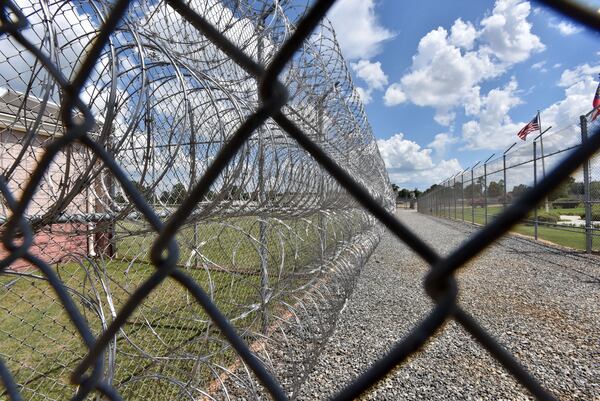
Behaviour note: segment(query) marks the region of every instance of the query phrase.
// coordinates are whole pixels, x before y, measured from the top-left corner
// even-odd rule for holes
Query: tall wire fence
[[[579,122],[566,125],[553,131],[549,128],[529,135],[534,139],[512,144],[499,156],[494,155],[454,174],[442,182],[431,187],[419,197],[418,206],[419,212],[484,226],[491,222],[530,188],[535,186],[573,150],[581,145],[592,131],[599,126],[599,120],[595,118],[596,110],[580,117]],[[517,233],[552,242],[559,245],[589,252],[600,251],[600,156],[596,155],[585,162],[553,191],[546,195],[513,230]]]
[[[267,121],[253,132],[209,184],[202,177],[227,142],[259,106],[258,81],[167,2],[143,1],[131,4],[98,53],[82,85],[78,110],[71,113],[73,127],[95,120],[86,130],[93,147],[71,141],[69,124],[61,119],[61,109],[69,95],[56,74],[71,79],[90,55],[89,48],[110,15],[110,2],[17,2],[20,17],[28,25],[0,40],[2,86],[0,90],[2,175],[7,196],[22,197],[33,181],[37,184],[23,211],[31,232],[30,258],[17,259],[3,272],[0,296],[1,353],[24,398],[64,400],[76,392],[65,378],[82,360],[87,350],[47,277],[37,269],[35,258],[43,259],[59,280],[95,337],[113,323],[127,301],[156,271],[149,250],[160,234],[156,222],[170,220],[178,211],[187,210],[175,234],[180,256],[171,262],[206,291],[206,295],[271,370],[289,374],[279,377],[293,394],[329,333],[362,265],[378,241],[381,228],[321,166],[273,121]],[[125,319],[103,350],[103,379],[127,399],[239,398],[255,392],[252,376],[192,294],[173,279],[166,279]],[[279,78],[290,94],[284,112],[391,211],[390,185],[370,128],[330,25],[323,21],[298,50]],[[306,6],[267,1],[226,2],[197,0],[187,5],[256,63],[269,63],[296,28],[296,20],[306,12]],[[40,178],[34,176],[41,154],[55,143],[63,142]],[[4,195],[0,217],[5,233],[9,231],[10,201]],[[204,192],[188,210],[181,207],[196,185]],[[95,147],[121,167],[117,174],[105,165]],[[132,198],[123,179],[136,189],[141,199]],[[4,19],[19,15],[4,8]],[[11,246],[5,243],[2,258],[9,256]]]
[[[319,0],[305,5],[284,1],[51,1],[3,0],[0,4],[1,99],[2,197],[0,272],[0,375],[4,398],[19,399],[227,399],[294,398],[329,334],[362,266],[379,239],[381,222],[432,266],[424,285],[435,303],[429,315],[387,353],[334,397],[341,400],[356,398],[420,348],[449,319],[455,319],[538,399],[554,398],[458,304],[454,272],[524,215],[526,207],[508,208],[493,224],[445,259],[393,217],[392,191],[372,134],[331,29],[322,18],[335,1]],[[521,199],[520,206],[535,204],[600,147],[600,135],[594,133]],[[565,2],[545,2],[593,27],[598,27],[598,15]]]

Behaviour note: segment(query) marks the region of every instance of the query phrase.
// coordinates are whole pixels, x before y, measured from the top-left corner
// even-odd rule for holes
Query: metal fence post
[[[589,167],[590,167],[589,159],[587,159],[583,164],[584,197],[585,221],[585,230],[586,252],[591,254],[592,248],[592,235],[591,210],[590,187]],[[586,142],[588,137],[587,130],[587,120],[585,116],[580,116],[581,138],[582,146]]]
[[[475,212],[474,207],[475,209],[474,200],[474,169],[479,165],[481,161],[479,161],[471,167],[471,221],[473,225],[475,222]]]
[[[483,220],[485,225],[487,225],[487,159],[486,161],[483,165]]]
[[[456,188],[456,173],[453,178],[452,195],[453,195],[454,207],[454,218],[456,221],[457,217],[457,207]]]
[[[506,164],[506,154],[503,154],[503,208],[506,208],[507,204],[507,183]]]
[[[260,282],[261,305],[262,333],[267,333],[269,322],[268,308],[269,286],[267,225],[265,220],[267,217],[262,213],[260,213],[258,222],[259,228],[259,234]],[[262,205],[267,201],[267,197],[265,185],[264,171],[265,157],[265,151],[263,141],[263,132],[262,127],[257,128],[258,138],[258,200]],[[263,41],[261,33],[264,28],[262,20],[258,26],[259,33],[257,47],[257,59],[261,64],[263,61]]]
[[[506,159],[506,155],[517,143],[518,142],[514,142],[511,146],[504,151],[503,156],[503,208],[507,208],[507,188]]]
[[[533,141],[533,151],[534,173],[534,189],[537,185],[537,147],[536,149],[537,144],[536,141]],[[536,204],[534,208],[534,236],[535,240],[538,240],[538,205]]]
[[[474,225],[475,220],[474,201],[474,178],[473,167],[471,170],[471,218],[472,216],[471,221]]]
[[[461,206],[462,220],[464,223],[464,169],[462,173],[461,171]]]
[[[484,163],[484,189],[483,187],[484,193],[484,220],[486,226],[488,223],[488,199],[487,178],[487,164],[492,157],[496,154],[492,154]]]

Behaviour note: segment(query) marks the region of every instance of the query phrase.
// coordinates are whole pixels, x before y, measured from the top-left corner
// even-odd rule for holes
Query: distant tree
[[[499,182],[493,182],[495,181],[490,182],[489,186],[488,187],[488,194],[487,192],[488,197],[499,197],[503,195],[504,189],[504,181],[502,180],[497,181]]]
[[[530,189],[530,187],[524,184],[520,184],[520,185],[513,187],[512,191],[510,191],[510,197],[514,199],[519,197],[529,189]]]
[[[483,195],[482,192],[482,186],[479,182],[475,182],[474,184],[469,183],[469,184],[465,186],[464,191],[465,198],[469,198],[472,196],[476,197],[480,197]]]
[[[145,185],[141,183],[136,181],[132,181],[133,186],[140,192],[144,199],[145,200],[150,203],[154,203],[155,199],[155,195],[153,191],[150,187],[151,186],[145,186]]]
[[[403,188],[398,192],[398,198],[402,199],[406,199],[410,198],[410,195],[411,191],[407,189]]]
[[[181,204],[185,198],[187,192],[186,188],[183,183],[177,182],[179,183],[174,184],[171,190],[170,195],[170,204]]]

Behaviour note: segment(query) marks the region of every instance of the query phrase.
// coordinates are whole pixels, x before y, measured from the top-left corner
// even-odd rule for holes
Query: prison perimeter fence
[[[599,126],[599,120],[594,118],[596,111],[584,114],[577,123],[567,124],[555,130],[549,129],[531,134],[527,142],[518,141],[511,145],[500,155],[492,155],[487,159],[456,173],[442,182],[431,187],[420,196],[418,202],[418,212],[480,225],[488,225],[530,188],[534,187],[572,151],[581,146],[591,132]],[[567,247],[589,252],[600,251],[600,156],[596,155],[585,162],[555,189],[546,195],[512,230],[518,233],[545,240]]]
[[[14,400],[146,399],[151,400],[293,399],[326,342],[364,264],[385,226],[432,266],[424,285],[435,304],[413,331],[333,397],[340,400],[355,399],[418,350],[451,319],[455,319],[531,393],[541,399],[554,399],[459,303],[454,272],[523,217],[527,209],[541,201],[600,147],[600,135],[593,133],[481,233],[445,259],[393,217],[394,201],[386,170],[331,27],[324,18],[334,1],[295,2],[262,0],[0,1],[0,244],[0,398]],[[597,30],[598,14],[569,2],[541,1]]]

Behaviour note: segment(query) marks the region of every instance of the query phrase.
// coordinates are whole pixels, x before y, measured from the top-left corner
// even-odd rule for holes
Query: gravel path
[[[510,236],[503,239],[470,264],[459,276],[460,302],[469,311],[519,359],[545,386],[562,400],[600,400],[600,258],[568,253],[524,239]],[[428,266],[387,232],[363,271],[356,288],[341,316],[335,332],[303,388],[299,398],[303,400],[324,399],[352,379],[408,332],[432,307],[420,284]],[[451,322],[442,334],[430,341],[423,351],[389,376],[368,394],[365,399],[389,400],[404,399],[435,400],[461,399],[468,400],[525,400],[531,398],[524,389],[458,325]],[[474,229],[468,226],[406,211],[398,211],[398,217],[440,252],[446,254],[461,243]]]

